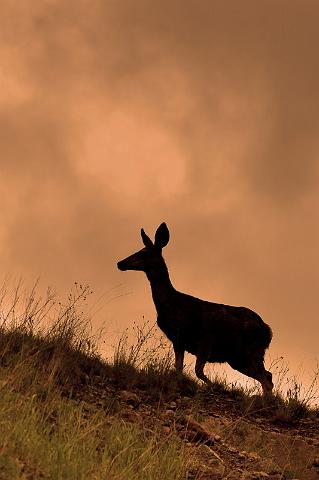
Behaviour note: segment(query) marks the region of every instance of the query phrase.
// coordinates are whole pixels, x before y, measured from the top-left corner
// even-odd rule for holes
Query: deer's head
[[[158,228],[155,234],[155,239],[154,243],[147,235],[143,229],[141,229],[141,236],[145,247],[117,263],[118,269],[122,271],[131,270],[143,271],[146,273],[150,273],[159,269],[164,264],[164,260],[162,256],[162,249],[169,243],[169,231],[165,223],[162,223]]]

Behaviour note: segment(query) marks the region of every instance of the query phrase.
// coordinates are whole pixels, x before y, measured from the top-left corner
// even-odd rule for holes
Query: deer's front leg
[[[179,347],[175,345],[173,345],[174,350],[175,354],[175,367],[177,372],[180,373],[182,372],[183,368],[184,359],[184,355],[185,351]]]

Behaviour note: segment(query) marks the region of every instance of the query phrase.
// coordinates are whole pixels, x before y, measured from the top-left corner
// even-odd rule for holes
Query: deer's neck
[[[167,309],[170,305],[171,299],[175,292],[175,290],[170,280],[169,273],[167,267],[164,262],[159,268],[151,272],[147,272],[146,274],[151,286],[152,295],[155,306],[158,313],[162,311]]]

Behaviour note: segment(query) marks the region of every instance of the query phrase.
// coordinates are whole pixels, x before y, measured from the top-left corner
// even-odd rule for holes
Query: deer
[[[203,300],[185,293],[176,290],[171,282],[167,266],[162,255],[162,249],[167,246],[170,236],[166,223],[161,223],[156,231],[154,243],[142,228],[141,235],[144,247],[140,250],[117,263],[118,269],[122,271],[132,270],[144,272],[150,284],[153,300],[157,313],[157,324],[172,343],[175,356],[175,366],[177,373],[181,373],[184,366],[184,356],[186,351],[196,357],[195,372],[197,377],[208,385],[213,385],[210,379],[205,375],[204,370],[206,363],[228,363],[232,368],[249,377],[258,381],[262,387],[264,398],[271,398],[273,386],[271,373],[264,368],[264,355],[270,344],[272,337],[272,330],[257,313],[247,307],[222,304]]]

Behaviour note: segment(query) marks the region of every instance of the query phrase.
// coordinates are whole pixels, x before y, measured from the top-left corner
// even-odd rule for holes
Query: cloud
[[[109,308],[122,324],[144,312],[153,315],[151,300],[146,295],[144,277],[135,275],[123,277],[115,268],[115,261],[140,247],[139,228],[143,225],[151,235],[159,223],[165,219],[171,228],[172,239],[166,253],[177,286],[205,297],[229,303],[245,303],[266,314],[278,333],[278,348],[293,348],[294,338],[282,339],[290,321],[299,328],[301,315],[308,326],[300,340],[305,351],[316,313],[318,227],[315,219],[318,206],[318,105],[319,61],[316,54],[318,39],[316,2],[285,2],[265,1],[259,2],[179,1],[146,1],[58,0],[34,1],[28,6],[7,0],[2,5],[1,29],[0,153],[2,213],[0,225],[1,260],[4,272],[14,270],[29,276],[41,275],[50,283],[65,287],[75,280],[89,281],[99,289],[110,288],[123,281],[122,291],[134,293]]]

